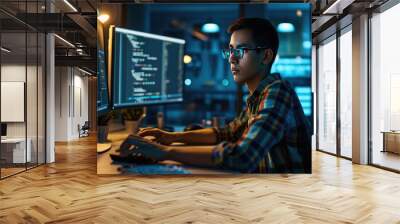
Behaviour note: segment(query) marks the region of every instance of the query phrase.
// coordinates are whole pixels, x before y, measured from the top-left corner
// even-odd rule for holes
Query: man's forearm
[[[182,132],[176,132],[174,133],[174,137],[176,142],[181,142],[187,144],[197,144],[210,145],[217,144],[217,137],[215,131],[211,128],[204,128],[206,129],[201,129],[197,130]]]
[[[207,167],[214,167],[214,165],[212,161],[212,151],[215,146],[170,146],[168,148],[165,160],[171,160],[179,162],[188,165]]]

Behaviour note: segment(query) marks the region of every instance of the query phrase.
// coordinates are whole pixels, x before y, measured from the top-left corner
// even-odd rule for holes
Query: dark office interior
[[[398,0],[298,0],[291,1],[227,0],[136,0],[0,0],[0,114],[1,132],[0,157],[0,223],[289,223],[399,223],[400,193],[400,105],[397,97],[400,93],[400,69],[398,59],[400,32],[395,28],[400,20],[400,5]],[[100,174],[97,159],[107,153],[109,141],[116,137],[112,132],[136,131],[140,127],[161,127],[169,131],[182,131],[186,128],[222,126],[232,120],[244,107],[249,94],[246,87],[235,84],[228,63],[221,57],[221,50],[228,46],[230,35],[225,31],[232,21],[241,16],[269,18],[278,31],[281,44],[272,71],[278,73],[293,85],[305,114],[312,125],[312,174],[272,174],[258,175],[216,174],[155,176]],[[185,41],[182,79],[183,99],[173,102],[113,108],[112,78],[108,66],[109,29],[110,25]],[[99,82],[107,83],[106,94],[98,94]],[[186,174],[181,169],[177,174]],[[111,173],[116,170],[102,170]]]

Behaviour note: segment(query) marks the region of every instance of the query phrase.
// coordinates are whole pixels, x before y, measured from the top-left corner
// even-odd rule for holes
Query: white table
[[[10,150],[9,146],[10,147],[12,147],[12,163],[20,163],[31,162],[31,148],[32,142],[30,138],[24,139],[26,138],[7,138],[5,139],[1,139],[2,151]],[[25,148],[26,142],[28,143],[25,152]],[[6,147],[5,149],[3,148]]]

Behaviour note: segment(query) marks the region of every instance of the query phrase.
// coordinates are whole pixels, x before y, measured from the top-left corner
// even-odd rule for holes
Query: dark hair
[[[264,47],[268,47],[272,49],[273,53],[273,59],[270,65],[270,68],[275,59],[279,46],[279,40],[277,31],[270,21],[266,19],[260,18],[240,18],[233,23],[232,23],[228,29],[228,33],[232,33],[235,31],[243,29],[247,29],[251,30],[254,42],[259,46]]]

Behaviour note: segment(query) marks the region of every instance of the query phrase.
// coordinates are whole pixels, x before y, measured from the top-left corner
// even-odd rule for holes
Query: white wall
[[[85,121],[88,121],[88,104],[89,106],[88,99],[88,77],[86,76],[84,77],[80,75],[84,75],[79,70],[75,70],[74,81],[73,86],[74,84],[74,101],[75,99],[74,105],[75,103],[74,109],[75,113],[73,113],[74,117],[73,122],[73,134],[74,136],[78,136],[78,129],[76,128],[78,124],[83,125]],[[78,75],[75,73],[79,71]]]
[[[11,64],[6,64],[1,66],[1,81],[11,81],[26,82],[25,77],[26,73],[26,69],[25,65]],[[29,77],[30,74],[36,74],[36,67],[32,66],[27,67],[29,86],[34,86],[35,88],[27,88],[27,106],[29,111],[31,111],[33,107],[36,112],[37,101],[36,96],[36,81]],[[25,122],[7,122],[7,137],[25,137]],[[27,121],[30,122],[34,121],[34,123],[29,123],[28,128],[32,127],[36,131],[36,123],[37,117],[36,113],[27,113]],[[7,110],[7,108],[1,108],[1,110]],[[44,105],[38,105],[40,107]]]
[[[68,109],[69,105],[68,102],[69,98],[68,93],[69,84],[68,69],[67,67],[56,67],[55,70],[55,141],[67,141],[68,137],[68,121],[67,117],[69,116]]]
[[[23,65],[15,64],[12,64],[8,65],[2,65],[1,68],[1,81],[18,81],[25,82],[25,76],[26,72],[25,69],[25,64]],[[25,123],[23,122],[10,122],[12,123],[7,123],[7,137],[25,137]],[[1,108],[1,110],[7,110],[7,108]]]
[[[78,124],[83,125],[85,121],[88,121],[88,78],[81,72],[78,69],[70,67],[56,67],[56,75],[55,108],[55,123],[56,127],[55,138],[56,141],[68,141],[80,138],[79,137],[78,128]]]
[[[26,89],[27,93],[26,102],[26,108],[22,108],[22,110],[26,110],[27,118],[26,122],[7,122],[7,138],[24,138],[26,134],[28,139],[30,139],[32,155],[32,162],[36,162],[36,158],[38,158],[40,163],[44,163],[44,117],[43,113],[44,105],[44,96],[42,68],[30,65],[26,66],[22,64],[15,63],[11,64],[3,64],[1,67],[1,82],[13,82],[17,81],[26,83]],[[1,108],[1,110],[8,110],[11,108]],[[36,156],[38,152],[40,156]],[[27,76],[27,81],[25,80]]]

